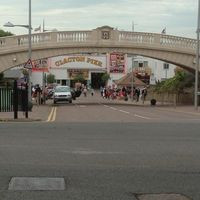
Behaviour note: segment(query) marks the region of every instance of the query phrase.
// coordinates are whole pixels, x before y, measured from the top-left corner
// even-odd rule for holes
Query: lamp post
[[[198,17],[197,24],[198,22],[197,27],[197,44],[196,59],[196,63],[195,78],[195,99],[194,103],[195,105],[195,109],[198,110],[198,94],[199,96],[198,89],[198,85],[199,85],[198,81],[199,75],[198,76],[199,70],[199,61],[200,45],[199,41],[200,37],[199,33],[200,35],[200,0],[198,2]]]
[[[133,87],[134,79],[133,75],[134,61],[134,55],[132,58],[132,64],[131,77],[131,99],[133,103]]]
[[[28,29],[28,60],[31,60],[32,56],[32,48],[31,33],[32,28],[31,23],[31,0],[29,0],[29,24],[27,25],[17,25],[13,24],[10,22],[7,23],[3,26],[8,27],[23,27]],[[29,69],[28,72],[29,76],[28,74],[28,81],[27,79],[28,87],[28,101],[30,102],[32,101],[31,92],[31,83],[30,79],[31,75],[31,69]]]

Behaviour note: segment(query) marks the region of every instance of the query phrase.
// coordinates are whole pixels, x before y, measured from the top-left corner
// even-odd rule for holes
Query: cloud
[[[95,28],[104,25],[108,25],[130,31],[132,21],[136,22],[135,31],[154,32],[160,32],[165,27],[167,27],[167,33],[174,35],[177,35],[189,37],[195,37],[195,33],[197,20],[197,0],[120,0],[44,0],[34,0],[32,3],[33,17],[32,21],[34,26],[37,26],[42,23],[43,18],[45,18],[46,25],[49,28],[56,28],[59,30],[75,30],[82,29],[86,30]],[[8,0],[0,5],[0,16],[0,25],[12,19],[15,23],[27,23],[28,12],[27,14],[28,5],[26,0]],[[19,29],[15,29],[16,33],[26,32],[26,30]]]

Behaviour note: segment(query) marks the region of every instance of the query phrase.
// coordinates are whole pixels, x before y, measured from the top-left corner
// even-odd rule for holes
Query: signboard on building
[[[88,69],[104,71],[106,70],[106,56],[87,56],[81,55],[79,56],[61,56],[50,58],[49,59],[49,64],[50,68],[57,68],[76,69]]]
[[[32,61],[32,66],[33,64],[32,71],[33,72],[48,72],[48,59],[38,59],[40,60],[36,60]]]
[[[110,54],[110,58],[109,65],[110,63],[109,69],[109,73],[125,73],[126,67],[126,55],[121,53],[112,53]]]
[[[76,75],[82,75],[85,80],[87,80],[89,77],[89,71],[88,70],[74,69],[70,69],[68,70],[69,78],[72,80],[78,76]]]

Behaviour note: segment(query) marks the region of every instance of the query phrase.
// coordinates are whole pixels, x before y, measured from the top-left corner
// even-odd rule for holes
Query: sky
[[[132,22],[134,22],[134,31],[139,32],[144,32],[161,33],[166,26],[166,34],[185,37],[196,38],[198,4],[198,0],[32,0],[32,25],[33,29],[36,28],[45,21],[45,29],[51,30],[56,29],[59,31],[84,30],[91,30],[101,26],[107,25],[120,30],[128,31],[132,31]],[[11,32],[17,35],[26,34],[27,30],[24,28],[19,27],[9,28],[2,26],[9,21],[15,24],[28,24],[28,12],[29,0],[0,0],[0,29]]]

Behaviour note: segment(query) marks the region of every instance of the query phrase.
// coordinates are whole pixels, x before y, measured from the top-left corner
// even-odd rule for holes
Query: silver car
[[[67,102],[72,103],[72,96],[70,87],[66,86],[56,86],[53,97],[54,104],[55,104],[59,101],[69,101]]]

